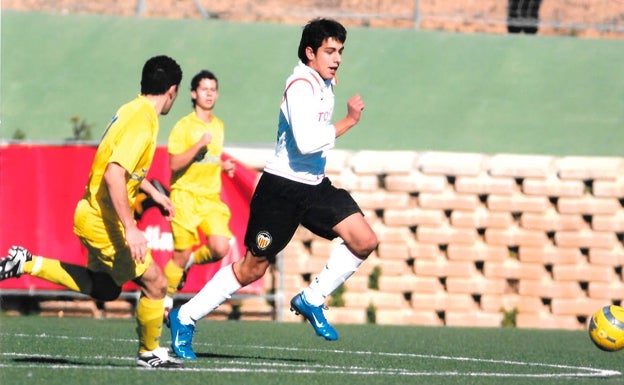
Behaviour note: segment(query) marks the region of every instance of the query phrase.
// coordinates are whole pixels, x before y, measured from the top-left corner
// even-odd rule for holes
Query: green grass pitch
[[[585,331],[537,330],[506,328],[473,328],[355,325],[336,325],[341,338],[335,342],[327,342],[315,336],[310,326],[303,323],[285,323],[250,321],[202,321],[198,323],[194,344],[199,359],[178,370],[148,370],[135,368],[136,341],[134,320],[0,316],[0,383],[4,385],[101,384],[212,384],[311,384],[502,384],[621,384],[624,352],[606,353],[593,346]],[[162,345],[167,347],[170,341],[169,329],[163,329]]]

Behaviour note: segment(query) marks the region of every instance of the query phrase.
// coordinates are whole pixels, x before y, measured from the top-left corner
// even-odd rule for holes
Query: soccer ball
[[[589,322],[588,329],[590,338],[597,347],[606,351],[616,351],[624,348],[624,308],[616,305],[608,305],[594,313]]]

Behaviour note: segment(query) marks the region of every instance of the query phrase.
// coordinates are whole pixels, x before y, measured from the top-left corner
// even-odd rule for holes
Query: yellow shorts
[[[152,257],[149,249],[144,263],[137,263],[132,259],[130,250],[126,243],[124,229],[119,221],[104,221],[84,198],[77,205],[74,217],[74,231],[88,251],[88,257],[87,268],[95,272],[101,272],[110,275],[119,286],[140,276],[144,273],[152,262]]]
[[[223,202],[218,195],[204,196],[199,196],[188,191],[175,189],[171,191],[171,199],[175,209],[175,215],[171,224],[175,250],[184,250],[189,249],[200,243],[198,228],[205,236],[216,235],[232,238],[233,235],[229,227],[229,223],[231,216],[230,208]]]

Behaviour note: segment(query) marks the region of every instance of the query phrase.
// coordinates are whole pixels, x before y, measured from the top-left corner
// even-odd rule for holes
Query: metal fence
[[[238,19],[278,21],[300,20],[319,15],[330,16],[367,26],[371,26],[428,29],[441,29],[494,32],[524,32],[531,33],[539,30],[549,34],[589,35],[612,34],[624,33],[624,0],[387,0],[365,1],[360,0],[258,1],[254,2],[193,0],[200,13],[205,17],[220,17]],[[138,0],[144,2],[149,0]]]
[[[42,12],[77,13],[95,13],[145,17],[218,18],[242,21],[262,21],[300,24],[319,15],[338,18],[346,24],[376,27],[430,29],[507,33],[510,28],[527,26],[539,29],[539,33],[587,36],[607,36],[624,37],[624,0],[254,0],[52,0],[34,0],[27,2],[20,0],[2,0],[2,9],[36,10]],[[521,28],[519,32],[533,32]]]

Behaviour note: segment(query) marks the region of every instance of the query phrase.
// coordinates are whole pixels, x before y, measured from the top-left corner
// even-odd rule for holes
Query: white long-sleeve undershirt
[[[316,71],[300,62],[287,80],[283,100],[280,107],[277,142],[275,154],[266,164],[265,171],[307,184],[319,184],[325,175],[326,151],[334,147],[336,136],[335,127],[331,122],[334,106],[334,97],[332,80],[323,80]]]

